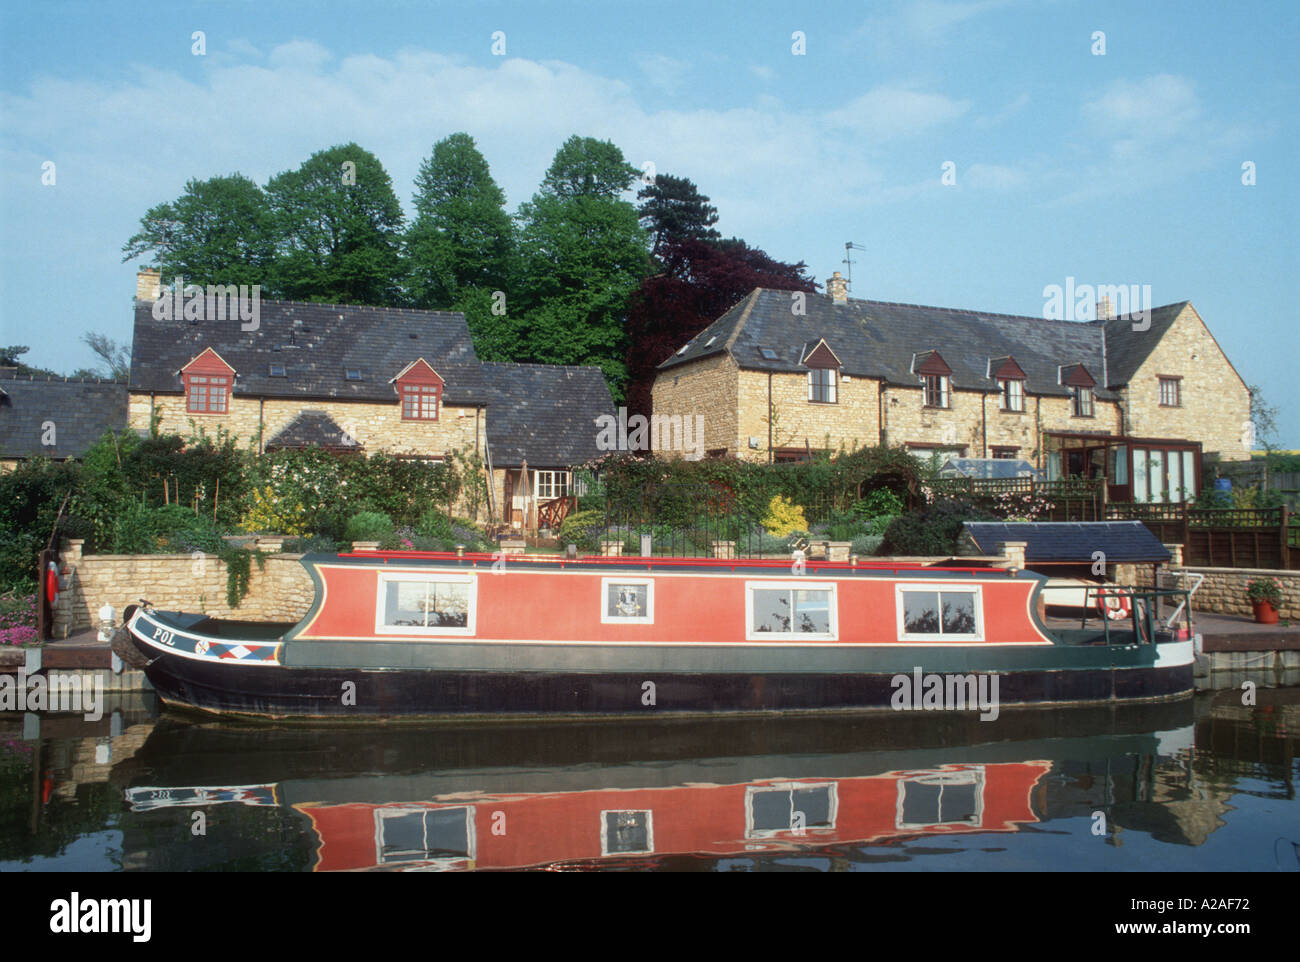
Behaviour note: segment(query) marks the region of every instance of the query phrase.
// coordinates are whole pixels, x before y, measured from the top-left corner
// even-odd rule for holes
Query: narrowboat
[[[1049,628],[1040,610],[1045,578],[1029,571],[968,564],[697,559],[504,557],[499,555],[360,551],[302,557],[316,589],[313,605],[299,623],[255,623],[130,605],[113,647],[127,662],[142,668],[165,703],[211,712],[283,718],[430,716],[565,716],[947,708],[997,711],[997,706],[1173,698],[1192,692],[1194,655],[1188,633],[1165,630],[1157,620],[1157,606],[1169,590],[1131,589],[1128,621]]]

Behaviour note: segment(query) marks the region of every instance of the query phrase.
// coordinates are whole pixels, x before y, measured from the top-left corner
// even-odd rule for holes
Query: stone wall
[[[308,410],[323,411],[361,444],[365,452],[443,456],[455,449],[475,449],[477,428],[479,449],[485,442],[485,420],[481,411],[472,407],[442,406],[437,421],[403,420],[401,406],[395,395],[391,402],[352,401],[326,401],[311,399],[258,399],[235,395],[230,398],[230,410],[225,414],[196,414],[187,412],[184,395],[154,395],[133,392],[129,399],[128,425],[143,431],[150,427],[151,409],[161,413],[160,432],[187,435],[197,427],[214,435],[218,426],[230,432],[242,444],[257,438],[260,417],[264,423],[263,441],[268,442],[300,413]]]
[[[1175,437],[1201,441],[1205,454],[1218,453],[1223,460],[1250,459],[1247,429],[1250,421],[1250,406],[1248,390],[1191,304],[1186,305],[1132,378],[1124,393],[1129,417],[1129,434],[1138,437]],[[1161,406],[1159,376],[1180,377],[1180,407]]]
[[[188,555],[82,555],[79,542],[74,542],[61,553],[62,584],[53,625],[55,638],[96,626],[99,609],[106,603],[113,605],[119,625],[125,607],[145,597],[159,609],[199,612],[242,620],[297,621],[308,611],[315,595],[311,580],[298,554],[268,554],[261,569],[254,558],[250,564],[250,590],[237,609],[231,609],[226,602],[227,566],[212,554],[196,559]]]
[[[739,436],[737,424],[737,368],[733,359],[726,353],[667,371],[657,377],[652,389],[652,410],[654,414],[671,417],[694,418],[697,414],[703,417],[703,448],[705,452],[724,448],[731,453],[740,452],[741,456],[754,455],[747,448],[747,440]],[[763,429],[763,455],[766,459],[766,428]]]
[[[1253,608],[1246,594],[1248,582],[1261,577],[1276,578],[1282,582],[1282,605],[1279,611],[1280,618],[1300,618],[1300,571],[1204,567],[1183,569],[1188,571],[1203,574],[1205,578],[1193,597],[1193,611],[1253,616]],[[1150,566],[1139,566],[1137,583],[1150,586],[1152,577]],[[1173,583],[1173,577],[1167,572],[1163,572],[1162,581],[1167,586]],[[1182,583],[1190,587],[1192,579],[1184,579]]]
[[[815,402],[808,399],[808,373],[772,373],[771,382],[773,421],[771,436],[773,449],[790,448],[837,451],[842,447],[847,450],[876,445],[879,439],[878,406],[878,383],[875,379],[855,377],[837,379],[835,404]],[[768,373],[763,371],[743,370],[739,372],[739,453],[741,457],[766,461],[768,444]],[[759,437],[759,449],[749,448],[749,437]]]

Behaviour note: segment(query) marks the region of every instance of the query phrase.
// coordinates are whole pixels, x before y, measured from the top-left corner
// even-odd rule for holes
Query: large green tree
[[[612,143],[573,136],[560,148],[536,195],[520,209],[522,316],[517,359],[560,364],[595,364],[602,368],[617,398],[626,377],[624,320],[627,301],[648,269],[647,235],[640,225],[635,207],[621,196],[629,190],[638,173]]]
[[[483,359],[508,359],[514,335],[506,318],[513,287],[510,282],[513,251],[513,224],[505,208],[505,195],[491,175],[489,165],[467,133],[455,133],[435,144],[416,177],[415,218],[405,237],[408,296],[416,307],[465,312],[478,354]]]
[[[643,202],[638,209],[642,225],[651,235],[653,242],[652,252],[657,258],[665,246],[691,240],[717,241],[721,235],[712,227],[718,220],[717,210],[689,179],[662,173],[638,192],[637,199]]]
[[[266,190],[272,209],[277,251],[272,286],[281,297],[319,302],[388,305],[401,301],[400,254],[404,217],[389,176],[375,155],[352,143],[316,152],[296,170],[284,172],[268,181]]]
[[[188,284],[264,284],[273,255],[270,210],[266,195],[255,182],[239,173],[202,180],[189,179],[182,195],[174,201],[153,206],[141,220],[141,229],[123,245],[124,261],[150,254],[166,285],[178,275]]]

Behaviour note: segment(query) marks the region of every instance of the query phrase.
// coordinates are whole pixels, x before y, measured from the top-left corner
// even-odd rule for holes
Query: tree
[[[174,277],[181,276],[187,284],[264,284],[273,254],[270,211],[266,195],[255,182],[239,173],[205,180],[188,180],[184,193],[174,201],[152,207],[141,220],[141,229],[123,245],[123,262],[151,253],[165,285],[171,283]]]
[[[573,136],[561,147],[532,201],[521,206],[522,291],[519,298],[523,319],[513,359],[558,364],[597,364],[605,373],[617,398],[625,378],[625,310],[628,299],[647,269],[647,239],[633,204],[620,198],[638,174],[614,144]]]
[[[389,176],[375,156],[352,142],[317,152],[294,171],[284,172],[269,180],[266,190],[272,210],[277,254],[273,272],[273,289],[282,297],[328,303],[395,304],[401,299],[399,254],[404,217]]]
[[[1277,409],[1266,403],[1261,387],[1255,385],[1248,386],[1253,447],[1255,444],[1262,445],[1267,453],[1271,454],[1275,446]]]
[[[103,376],[115,381],[125,381],[129,378],[131,355],[128,346],[124,344],[118,344],[105,335],[93,332],[88,332],[82,335],[82,340],[101,360],[107,373]]]
[[[657,366],[756,287],[813,293],[817,288],[804,263],[790,264],[777,261],[758,248],[751,248],[741,239],[733,238],[715,244],[697,239],[668,243],[660,253],[664,271],[645,280],[633,297],[626,322],[629,344],[626,361],[629,378],[627,401],[629,413],[651,414],[651,393]]]
[[[14,368],[16,376],[55,377],[62,377],[51,369],[33,367],[22,362],[20,358],[30,350],[29,346],[17,345],[0,346],[0,368]]]
[[[720,236],[713,226],[718,220],[717,210],[689,179],[662,174],[639,192],[637,198],[643,202],[638,209],[642,225],[651,235],[653,242],[652,253],[657,257],[665,245],[688,240],[718,240]]]

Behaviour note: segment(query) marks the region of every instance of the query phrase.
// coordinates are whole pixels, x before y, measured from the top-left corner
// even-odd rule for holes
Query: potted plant
[[[1278,620],[1278,610],[1281,604],[1281,580],[1274,578],[1256,578],[1247,585],[1247,595],[1253,606],[1255,621],[1262,624],[1276,624]]]

